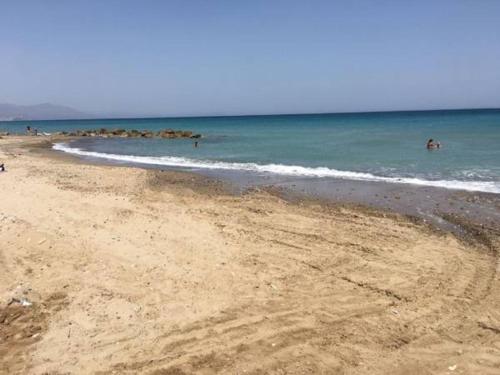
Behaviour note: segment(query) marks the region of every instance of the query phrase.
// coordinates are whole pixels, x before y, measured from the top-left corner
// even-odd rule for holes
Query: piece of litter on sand
[[[39,241],[38,244],[39,245],[44,244],[42,243],[46,242],[46,239],[43,239]]]
[[[17,299],[19,298],[13,298],[9,301],[8,306],[15,302],[20,304],[22,306],[27,307],[32,306],[32,302],[31,302],[25,298]]]
[[[449,366],[448,369],[448,370],[453,371],[457,368],[457,365],[451,365],[453,366]]]
[[[32,302],[31,302],[25,298],[21,298],[20,303],[23,306],[27,307],[32,306]]]
[[[391,312],[395,315],[399,315],[399,313],[396,309],[392,309]]]

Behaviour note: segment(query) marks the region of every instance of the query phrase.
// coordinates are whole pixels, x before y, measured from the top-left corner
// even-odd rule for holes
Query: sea
[[[53,147],[57,151],[94,159],[145,166],[180,169],[192,171],[236,171],[250,176],[286,176],[315,179],[333,178],[337,179],[405,184],[494,193],[500,193],[500,109],[449,110],[289,115],[162,118],[69,120],[45,121],[20,121],[0,122],[0,131],[22,133],[28,125],[40,132],[51,133],[81,129],[117,128],[143,130],[180,129],[202,134],[198,147],[194,147],[194,139],[99,138],[83,138],[75,141],[55,143]],[[425,143],[431,138],[441,143],[441,149],[428,150]]]

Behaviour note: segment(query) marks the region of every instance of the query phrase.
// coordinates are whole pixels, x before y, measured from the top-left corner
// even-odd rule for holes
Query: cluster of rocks
[[[156,132],[148,130],[139,131],[139,130],[111,129],[102,128],[97,130],[78,130],[74,132],[61,132],[58,134],[62,135],[80,137],[105,137],[140,138],[138,137],[147,138],[201,138],[201,134],[195,134],[191,131],[176,130],[168,129],[161,130]]]

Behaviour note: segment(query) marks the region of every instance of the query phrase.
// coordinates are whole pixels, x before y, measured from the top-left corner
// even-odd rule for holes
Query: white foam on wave
[[[440,187],[450,189],[496,193],[500,193],[500,184],[494,182],[480,181],[438,180],[427,180],[415,178],[403,178],[378,176],[368,173],[344,171],[323,167],[307,167],[277,164],[235,163],[213,161],[192,159],[180,157],[164,156],[159,157],[149,156],[121,155],[117,154],[94,152],[71,147],[63,143],[57,143],[53,145],[53,149],[64,152],[77,155],[123,162],[163,166],[208,169],[217,170],[227,170],[246,171],[260,173],[268,173],[288,176],[307,177],[328,177],[353,180],[409,184],[424,186]]]

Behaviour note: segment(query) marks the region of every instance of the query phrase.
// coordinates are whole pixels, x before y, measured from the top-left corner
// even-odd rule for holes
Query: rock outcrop
[[[133,138],[201,138],[201,134],[195,134],[191,131],[179,130],[166,129],[155,132],[150,130],[141,130],[109,129],[102,128],[95,130],[79,130],[72,132],[61,132],[57,134],[75,137],[103,137],[107,138],[110,137]]]

